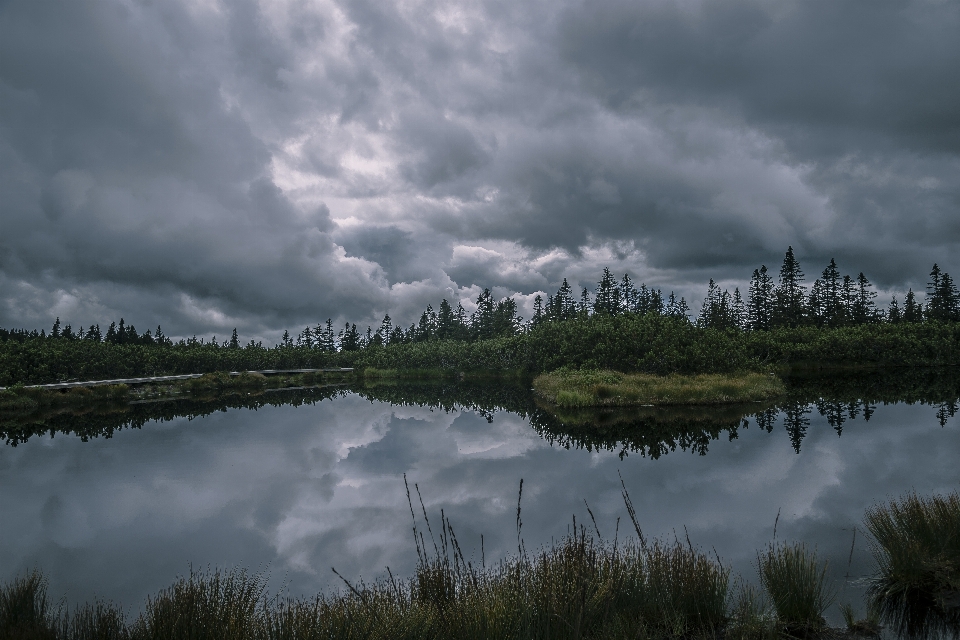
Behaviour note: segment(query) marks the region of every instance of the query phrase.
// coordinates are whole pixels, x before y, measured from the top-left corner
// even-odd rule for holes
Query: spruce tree
[[[619,312],[620,306],[620,292],[616,280],[610,271],[609,268],[605,267],[600,281],[597,286],[593,306],[593,314],[615,315]]]
[[[469,320],[465,310],[460,302],[455,313],[455,321],[456,333],[454,338],[458,340],[469,340]]]
[[[533,316],[531,319],[531,327],[534,327],[544,321],[543,295],[537,294],[534,300],[534,311]]]
[[[842,279],[835,261],[832,257],[829,264],[821,274],[822,288],[822,306],[821,313],[823,325],[834,327],[845,324],[845,306],[843,298]]]
[[[471,317],[471,328],[474,339],[481,340],[487,339],[493,337],[494,333],[494,309],[495,307],[490,289],[485,288],[478,297],[477,302],[477,308]]]
[[[577,306],[576,301],[573,295],[573,290],[565,277],[555,296],[549,297],[545,313],[547,320],[566,320],[574,317],[577,312]]]
[[[380,326],[377,332],[377,336],[379,336],[379,344],[386,345],[390,343],[390,338],[393,332],[392,320],[387,312],[383,318]],[[448,311],[449,309],[449,305],[447,305]]]
[[[877,296],[876,292],[872,290],[872,285],[862,272],[858,274],[854,301],[852,308],[852,318],[855,324],[863,324],[877,321],[877,313],[873,299]]]
[[[428,304],[427,308],[423,312],[417,324],[415,332],[415,342],[422,342],[430,340],[434,336],[435,330],[435,316],[431,305]]]
[[[649,313],[653,313],[657,315],[664,315],[665,311],[665,306],[662,292],[658,289],[649,288],[644,284],[642,284],[637,294],[637,299],[632,312],[642,315]]]
[[[619,285],[620,310],[625,313],[634,313],[638,303],[639,293],[628,274],[624,274]]]
[[[816,279],[813,284],[807,302],[807,310],[808,322],[816,326],[821,327],[825,325],[827,321],[825,307],[824,282],[820,279]]]
[[[588,290],[584,287],[582,290],[579,303],[576,310],[577,314],[581,317],[587,317],[589,314],[591,306],[590,295]]]
[[[747,326],[747,314],[745,305],[738,287],[736,287],[734,292],[732,304],[732,319],[734,328],[743,329]]]
[[[735,325],[732,315],[730,295],[727,291],[721,291],[715,281],[711,278],[708,285],[708,291],[703,303],[700,314],[695,324],[703,328],[717,328],[721,329],[730,328]]]
[[[775,326],[798,327],[804,322],[805,291],[802,285],[804,275],[800,268],[799,262],[795,258],[791,245],[787,251],[780,271],[779,282],[774,292],[774,311],[772,321]]]
[[[399,326],[395,326],[392,331],[388,341],[389,344],[404,344],[406,341],[406,337],[403,328]]]
[[[896,295],[894,295],[888,308],[887,315],[887,320],[892,324],[897,324],[903,322],[903,310],[901,309],[898,301]]]
[[[951,276],[943,271],[935,264],[930,274],[931,280],[928,284],[927,304],[924,314],[926,319],[943,322],[960,320],[960,297]]]
[[[496,304],[493,315],[492,322],[492,337],[506,337],[515,335],[522,323],[522,319],[517,314],[517,306],[515,300],[511,297],[507,297]]]
[[[231,336],[229,344],[229,348],[234,349],[240,349],[240,344],[237,330],[238,329],[234,328]]]
[[[350,352],[359,351],[361,347],[361,336],[357,329],[356,324],[351,325],[347,323],[344,330],[339,334],[340,350],[346,352]]]
[[[455,338],[456,331],[456,321],[453,310],[447,300],[443,299],[440,304],[436,322],[436,337],[442,340]]]
[[[854,317],[857,292],[855,281],[848,275],[844,275],[842,279],[841,288],[841,300],[842,304],[839,319],[836,326],[845,326],[852,323]]]
[[[336,338],[332,324],[332,319],[328,318],[323,328],[318,327],[315,333],[317,336],[317,348],[324,353],[332,353],[336,352]]]
[[[684,298],[682,297],[678,300],[672,290],[669,295],[668,302],[666,306],[666,315],[673,317],[682,318],[689,321],[689,308]]]
[[[766,330],[771,329],[773,309],[773,294],[774,288],[772,279],[768,273],[766,266],[762,265],[759,269],[753,271],[749,287],[747,307],[748,325],[751,330]]]

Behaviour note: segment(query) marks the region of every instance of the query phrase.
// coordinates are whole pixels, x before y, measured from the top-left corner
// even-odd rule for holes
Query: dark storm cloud
[[[954,36],[960,26],[960,10],[954,3],[920,2],[841,3],[823,2],[618,3],[585,4],[570,10],[563,19],[559,39],[563,58],[577,69],[585,86],[614,112],[626,114],[649,114],[652,105],[686,105],[721,112],[779,142],[780,161],[795,167],[810,167],[803,180],[811,191],[825,197],[834,219],[825,225],[799,224],[793,243],[820,259],[831,253],[856,253],[868,259],[864,267],[880,271],[887,282],[903,281],[904,273],[884,269],[885,255],[916,270],[937,258],[944,260],[960,238],[956,222],[960,190],[957,171],[960,148],[960,45]],[[723,211],[715,226],[725,226]],[[746,237],[761,235],[745,228]]]
[[[717,2],[467,2],[265,1],[154,3],[114,0],[107,2],[8,2],[0,6],[0,326],[47,326],[57,314],[76,325],[126,316],[142,328],[159,321],[170,334],[223,334],[236,325],[244,335],[274,339],[281,330],[331,318],[375,324],[386,311],[403,324],[439,298],[471,300],[486,285],[503,294],[554,291],[563,277],[590,285],[604,266],[695,297],[708,278],[741,283],[760,262],[776,269],[787,245],[793,245],[811,277],[832,257],[888,289],[920,288],[932,261],[956,271],[960,196],[960,11],[955,3],[931,1],[858,3],[725,0]]]
[[[322,205],[300,211],[274,184],[269,174],[270,151],[237,110],[225,105],[216,69],[207,67],[213,55],[203,37],[182,14],[169,7],[152,12],[140,6],[9,2],[3,9],[0,66],[4,120],[0,145],[12,171],[4,171],[4,230],[0,265],[8,279],[21,279],[36,285],[40,273],[83,298],[113,298],[110,290],[117,287],[142,292],[140,302],[108,303],[113,312],[134,314],[159,295],[181,311],[158,316],[175,330],[210,332],[239,319],[256,329],[287,319],[341,313],[363,314],[381,297],[376,266],[342,259],[327,233],[333,228],[328,209]],[[238,52],[247,51],[259,61],[239,60],[255,81],[276,85],[281,54],[255,40],[260,36],[240,7],[232,29]],[[24,322],[8,304],[4,325]]]

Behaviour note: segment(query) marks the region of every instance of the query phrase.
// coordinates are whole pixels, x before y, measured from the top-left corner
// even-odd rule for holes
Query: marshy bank
[[[350,382],[356,378],[352,369],[330,370],[221,372],[184,376],[174,380],[158,380],[144,379],[128,383],[111,381],[83,383],[68,387],[34,386],[17,385],[0,390],[0,413],[30,412],[38,409],[158,401],[183,397],[210,398],[225,395],[262,392],[267,390],[284,389]]]
[[[523,545],[518,502],[518,554],[495,562],[465,556],[452,524],[442,513],[435,533],[424,509],[421,525],[410,502],[417,562],[414,577],[398,580],[392,573],[370,584],[344,581],[344,589],[310,598],[291,599],[267,593],[265,577],[242,571],[192,571],[146,601],[138,616],[129,621],[119,604],[98,601],[72,608],[51,599],[44,576],[36,570],[0,585],[0,636],[6,639],[93,640],[182,639],[393,638],[732,638],[739,639],[877,637],[883,624],[902,637],[927,638],[956,635],[960,630],[960,565],[956,562],[960,548],[960,497],[956,494],[923,498],[912,494],[868,510],[864,522],[876,563],[862,617],[852,603],[839,602],[846,628],[829,628],[823,614],[836,602],[838,588],[827,579],[827,564],[803,543],[774,543],[757,553],[756,581],[733,575],[720,558],[680,539],[647,541],[637,523],[632,502],[625,488],[623,496],[636,536],[603,540],[595,523],[573,523],[569,534],[551,546],[529,554]]]
[[[632,501],[624,488],[623,497],[635,534],[621,537],[619,527],[612,540],[602,538],[595,522],[572,522],[569,534],[549,547],[529,553],[520,536],[522,524],[519,502],[517,512],[518,553],[491,563],[482,554],[466,557],[451,522],[441,513],[440,522],[431,525],[425,508],[415,510],[410,500],[418,568],[410,579],[397,579],[391,572],[371,584],[344,581],[343,589],[309,598],[291,599],[267,593],[265,577],[242,571],[193,571],[146,601],[139,614],[128,620],[118,603],[96,602],[72,608],[51,601],[43,575],[35,571],[16,578],[0,587],[0,636],[12,639],[88,640],[99,639],[237,639],[266,640],[294,638],[561,638],[728,638],[732,639],[877,637],[881,622],[897,621],[876,597],[870,601],[867,615],[859,618],[853,605],[841,602],[846,628],[830,628],[823,616],[836,599],[837,589],[826,577],[826,563],[804,544],[776,543],[758,553],[754,581],[732,574],[719,557],[678,538],[646,540],[637,522]],[[872,526],[878,517],[872,511],[865,523],[877,542],[878,578],[882,580],[885,546]],[[876,513],[898,513],[899,503],[877,507]]]
[[[664,376],[640,373],[624,373],[606,370],[568,370],[562,369],[535,377],[533,387],[538,397],[563,408],[652,405],[657,406],[696,405],[717,405],[769,401],[785,395],[786,387],[774,373],[747,373],[683,375],[673,374]]]

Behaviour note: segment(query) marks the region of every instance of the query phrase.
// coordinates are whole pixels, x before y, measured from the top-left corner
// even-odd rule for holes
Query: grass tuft
[[[870,579],[867,593],[870,607],[878,613],[881,621],[902,635],[910,637],[931,637],[943,634],[960,635],[960,495],[953,493],[945,496],[937,495],[925,498],[912,493],[884,505],[873,507],[866,512],[865,523],[872,540],[872,551],[877,565],[875,573]]]
[[[821,564],[815,553],[809,550],[802,544],[773,544],[758,559],[760,580],[769,598],[779,624],[790,635],[806,637],[823,630],[826,625],[823,614],[836,595],[827,582],[827,562]]]

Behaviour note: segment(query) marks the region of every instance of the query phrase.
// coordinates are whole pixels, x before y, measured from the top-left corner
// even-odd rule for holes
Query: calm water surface
[[[843,591],[839,599],[860,603],[861,588],[852,581],[870,571],[870,556],[863,534],[854,532],[868,506],[911,490],[924,494],[957,490],[960,478],[958,426],[954,417],[941,426],[935,405],[897,403],[878,406],[868,421],[860,415],[843,423],[842,435],[814,408],[798,454],[780,414],[769,433],[750,418],[731,440],[727,432],[711,442],[706,456],[679,449],[657,457],[552,445],[521,415],[394,405],[349,394],[310,405],[231,409],[202,417],[156,422],[86,441],[62,433],[0,448],[0,580],[37,566],[48,575],[53,596],[77,602],[98,597],[118,601],[134,613],[150,595],[193,567],[241,567],[269,573],[271,588],[303,596],[339,586],[331,566],[350,580],[379,578],[389,565],[395,575],[411,575],[415,560],[403,475],[419,486],[428,512],[438,523],[441,508],[451,520],[465,552],[488,562],[517,551],[517,490],[523,478],[522,536],[528,550],[567,534],[573,517],[589,526],[588,503],[605,538],[632,532],[621,497],[620,475],[626,483],[647,536],[688,537],[752,580],[757,550],[776,539],[805,541],[827,557]]]

